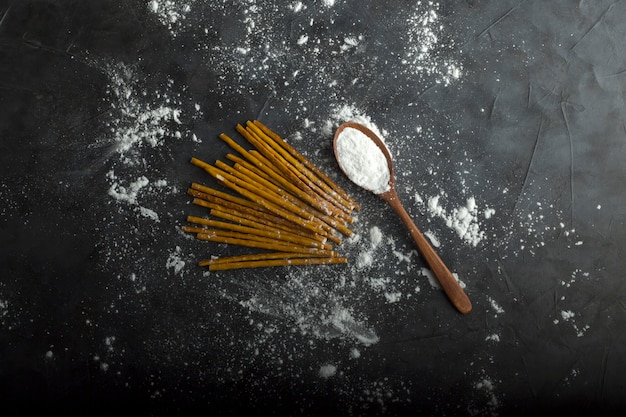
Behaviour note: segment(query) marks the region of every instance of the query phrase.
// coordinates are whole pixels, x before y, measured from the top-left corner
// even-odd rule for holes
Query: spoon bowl
[[[412,236],[420,252],[426,261],[450,301],[460,313],[466,314],[471,311],[472,305],[467,295],[456,279],[428,241],[410,217],[399,199],[395,186],[395,181],[392,158],[385,144],[377,134],[362,124],[354,122],[345,122],[338,127],[334,136],[333,149],[340,168],[346,175],[350,179],[358,185],[367,190],[374,193],[387,202],[400,218]],[[341,154],[341,148],[338,144],[345,129],[355,129],[366,137],[381,151],[386,163],[388,171],[388,181],[385,187],[370,187],[361,180],[372,167],[361,162],[360,164],[347,163],[345,156]],[[367,141],[363,139],[364,148],[368,145]],[[373,147],[370,152],[376,153]]]

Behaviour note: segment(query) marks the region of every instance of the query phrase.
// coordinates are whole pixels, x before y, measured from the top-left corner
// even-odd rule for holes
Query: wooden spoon
[[[346,122],[339,126],[334,135],[334,153],[341,169],[353,182],[377,195],[388,203],[397,214],[408,229],[422,255],[425,259],[450,301],[461,313],[465,314],[471,311],[472,305],[466,293],[427,240],[409,216],[399,199],[396,191],[392,159],[390,153],[382,140],[372,131],[365,126],[354,122]],[[384,187],[384,191],[369,189],[363,186],[362,181],[355,181],[354,167],[347,168],[346,156],[338,153],[338,140],[341,134],[347,128],[356,129],[366,136],[381,150],[386,160],[389,173],[388,187]],[[363,171],[357,176],[362,178],[371,167],[362,165],[357,168]],[[342,165],[342,155],[344,159]]]

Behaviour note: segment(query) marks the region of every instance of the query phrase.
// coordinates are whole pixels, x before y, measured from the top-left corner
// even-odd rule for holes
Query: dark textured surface
[[[132,410],[141,415],[237,414],[261,411],[281,415],[524,415],[537,412],[624,414],[626,324],[623,246],[626,242],[626,140],[624,90],[626,75],[626,2],[586,1],[345,2],[75,1],[0,1],[0,393],[3,408],[23,410],[35,405],[106,416]],[[184,192],[191,181],[211,182],[188,162],[192,155],[211,162],[230,151],[216,136],[257,117],[340,181],[363,206],[354,227],[363,240],[342,244],[349,266],[260,270],[205,275],[195,264],[209,253],[234,254],[234,248],[201,244],[178,231],[187,214],[201,214]],[[424,261],[412,253],[411,239],[381,201],[347,184],[331,157],[332,135],[341,106],[357,109],[383,131],[394,156],[400,196],[419,226],[437,236],[441,256],[464,283],[475,308],[467,317],[457,314],[423,274]],[[416,194],[425,199],[439,195],[448,213],[475,197],[483,240],[470,246]],[[429,56],[417,61],[410,46],[426,41],[412,17],[424,16],[435,10],[437,18],[423,26],[438,35]],[[118,200],[114,194],[144,178],[134,201]],[[372,228],[382,232],[384,244],[370,250],[368,239]],[[319,374],[324,365],[333,365],[337,372],[326,378]],[[457,80],[446,72],[453,67],[462,69]],[[358,267],[365,254],[373,257],[372,264]]]

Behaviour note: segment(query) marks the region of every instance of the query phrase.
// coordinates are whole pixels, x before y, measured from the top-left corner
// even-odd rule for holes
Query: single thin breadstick
[[[267,260],[240,262],[220,263],[209,265],[209,270],[214,271],[220,271],[237,269],[270,267],[285,266],[308,265],[335,264],[340,264],[347,263],[347,258],[341,257],[335,257],[319,258],[303,258],[283,259]]]
[[[264,133],[270,137],[277,143],[285,149],[320,178],[333,190],[343,198],[349,202],[353,208],[358,210],[360,207],[358,203],[342,188],[338,185],[326,175],[314,164],[303,155],[285,141],[278,135],[258,120],[254,120],[253,124],[261,129]]]
[[[282,252],[272,252],[270,253],[262,253],[239,255],[206,259],[199,262],[198,266],[206,266],[225,263],[227,263],[267,260],[278,259],[308,258],[312,255],[304,253]]]
[[[184,226],[180,226],[183,231],[196,234],[196,237],[201,234],[213,238],[229,238],[249,241],[253,241],[268,244],[292,245],[305,247],[306,246],[290,242],[277,242],[277,240],[256,234],[232,231],[227,230],[203,228],[204,227]],[[312,249],[318,249],[309,246],[306,247]],[[204,240],[211,240],[209,239],[201,239]]]
[[[207,233],[199,233],[195,236],[200,240],[202,240],[223,243],[241,246],[287,252],[291,252],[306,253],[317,256],[337,256],[337,252],[330,250],[325,250],[297,245],[289,244],[284,244],[254,240],[223,235],[214,231]]]
[[[235,224],[227,222],[219,221],[192,216],[188,216],[187,221],[191,223],[228,230],[250,234],[254,234],[265,237],[272,238],[276,240],[288,242],[305,246],[317,247],[323,249],[332,249],[331,245],[323,243],[319,241],[302,237],[278,230],[274,230],[267,228],[263,229]]]

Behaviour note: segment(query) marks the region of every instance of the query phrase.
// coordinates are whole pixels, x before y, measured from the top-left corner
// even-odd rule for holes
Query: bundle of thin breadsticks
[[[190,162],[204,170],[229,192],[220,191],[198,183],[192,183],[187,193],[193,197],[193,203],[209,210],[209,217],[187,216],[188,225],[181,227],[186,232],[193,233],[200,240],[253,248],[259,252],[249,254],[223,257],[213,257],[200,261],[199,265],[214,270],[222,270],[294,265],[336,264],[348,262],[334,248],[333,244],[341,244],[341,236],[352,236],[349,226],[353,221],[352,212],[359,209],[358,203],[308,159],[261,122],[256,120],[235,126],[236,130],[253,147],[249,151],[224,133],[219,136],[235,153],[225,155],[231,164],[217,160],[213,166],[195,157]]]

